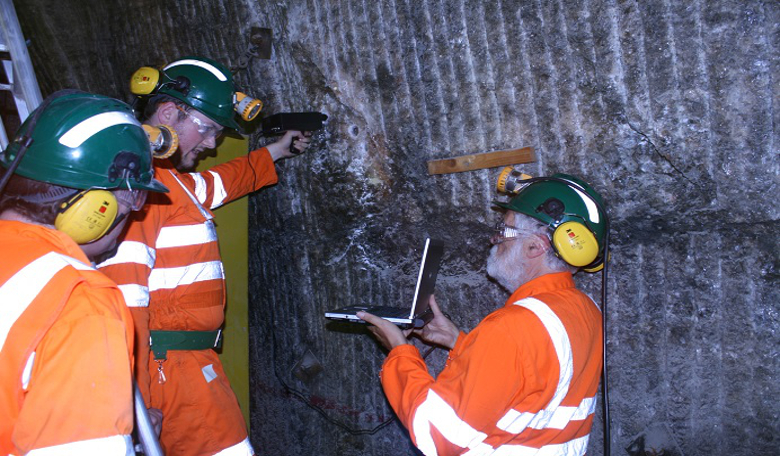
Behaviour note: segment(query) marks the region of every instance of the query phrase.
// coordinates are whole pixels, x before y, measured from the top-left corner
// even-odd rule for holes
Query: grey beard
[[[487,271],[488,275],[495,279],[501,286],[511,293],[525,282],[525,269],[519,259],[516,259],[515,248],[504,254],[500,260],[497,256],[498,245],[494,245],[491,249],[489,257],[487,261]]]

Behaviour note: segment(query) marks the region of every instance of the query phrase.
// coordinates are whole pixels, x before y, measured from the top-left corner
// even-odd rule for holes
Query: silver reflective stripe
[[[570,341],[564,325],[555,313],[544,303],[534,298],[528,298],[519,301],[514,304],[528,309],[538,317],[547,331],[556,352],[559,365],[559,377],[555,392],[552,398],[545,408],[537,413],[526,412],[522,413],[512,410],[499,420],[497,427],[507,432],[518,434],[528,427],[536,429],[554,428],[561,429],[558,425],[562,423],[564,428],[568,420],[565,420],[566,411],[562,411],[556,418],[556,410],[562,401],[568,393],[573,374],[573,356]]]
[[[116,435],[109,437],[79,441],[32,450],[26,456],[51,456],[74,455],[135,455],[130,435]]]
[[[437,454],[431,431],[431,426],[435,426],[445,439],[462,448],[469,448],[475,451],[471,454],[490,454],[483,452],[492,450],[493,448],[483,443],[487,435],[478,431],[460,418],[452,407],[448,404],[433,390],[429,390],[425,401],[418,406],[414,415],[412,425],[417,446],[425,455],[430,456]]]
[[[28,359],[28,360],[22,373],[22,388],[26,391],[28,386],[31,378],[31,374],[34,363],[36,352],[32,352]]]
[[[213,217],[201,204],[198,200],[192,193],[181,181],[172,170],[169,170],[170,173],[192,201],[206,220],[211,220]]]
[[[580,456],[585,455],[588,445],[589,435],[584,436],[561,444],[549,444],[541,448],[536,448],[520,445],[515,445],[507,444],[497,447],[494,452],[488,454],[492,456]],[[463,455],[473,456],[470,452]]]
[[[186,285],[198,282],[224,278],[224,273],[223,266],[221,261],[209,261],[211,262],[197,263],[183,267],[173,268],[157,268],[152,271],[149,277],[149,291],[151,292],[162,289],[172,289],[182,285]]]
[[[149,307],[149,289],[148,287],[136,284],[125,284],[123,285],[118,285],[118,287],[122,293],[127,307]]]
[[[255,454],[248,437],[241,442],[237,444],[223,450],[215,454],[215,456],[250,456]]]
[[[205,202],[207,195],[207,186],[205,180],[200,173],[188,173],[193,179],[195,183],[195,196],[199,203],[202,204]]]
[[[113,126],[126,124],[141,127],[141,124],[133,116],[126,112],[116,111],[111,111],[98,114],[82,121],[73,127],[60,137],[59,142],[65,146],[71,148],[75,148],[80,147],[82,143],[103,130]]]
[[[220,175],[213,171],[209,171],[210,174],[212,174],[214,181],[214,194],[211,205],[210,209],[215,209],[221,206],[224,202],[227,197],[227,193],[225,189],[223,181]]]
[[[144,265],[151,269],[154,265],[156,258],[156,250],[150,247],[141,242],[135,241],[122,241],[115,255],[111,258],[99,264],[97,267],[102,268],[113,265],[127,263],[132,263]]]
[[[199,60],[191,59],[185,59],[177,61],[171,63],[164,68],[164,71],[174,67],[182,65],[191,65],[199,67],[206,70],[210,72],[219,80],[223,82],[227,81],[227,77],[224,73],[214,66],[208,63]]]
[[[529,413],[520,413],[515,410],[511,410],[502,418],[497,427],[501,428],[502,424],[511,423],[518,427],[523,423],[528,423],[528,427],[539,429],[549,428],[554,429],[563,429],[572,421],[586,419],[589,415],[594,413],[596,404],[595,397],[584,398],[578,407],[568,406],[560,406],[553,410],[541,410],[537,414]],[[503,429],[516,434],[520,432],[512,432],[512,429]],[[543,427],[536,427],[541,424],[547,424]],[[536,416],[536,420],[532,419]]]
[[[3,347],[9,332],[13,325],[35,299],[42,290],[59,271],[68,266],[72,266],[77,269],[84,270],[90,270],[94,268],[70,257],[54,252],[49,252],[30,263],[16,273],[0,287],[0,303],[3,303],[3,317],[0,321],[0,351]]]
[[[167,248],[179,247],[204,244],[211,242],[215,242],[218,240],[216,230],[212,221],[207,221],[201,224],[177,226],[167,226],[162,229],[157,239],[156,244],[158,249]]]

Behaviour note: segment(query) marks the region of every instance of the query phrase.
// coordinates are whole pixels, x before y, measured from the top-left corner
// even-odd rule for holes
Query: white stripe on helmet
[[[98,114],[82,121],[73,127],[60,137],[59,142],[63,145],[70,148],[77,148],[94,135],[104,130],[113,126],[127,124],[132,125],[141,126],[140,122],[127,112],[115,111],[111,111]]]

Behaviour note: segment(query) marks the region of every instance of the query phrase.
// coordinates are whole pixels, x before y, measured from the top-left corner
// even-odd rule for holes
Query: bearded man
[[[592,425],[602,364],[602,330],[600,309],[588,296],[577,289],[572,276],[579,268],[592,269],[602,264],[607,224],[601,198],[588,184],[572,176],[557,174],[551,177],[531,179],[509,202],[494,202],[506,211],[491,241],[493,245],[487,263],[487,273],[512,294],[504,306],[488,315],[468,334],[461,331],[441,312],[434,298],[429,301],[435,317],[421,329],[403,331],[390,322],[366,313],[357,315],[372,325],[370,329],[381,343],[390,350],[380,375],[383,388],[388,400],[417,447],[426,455],[492,454],[511,455],[585,455]],[[406,338],[412,333],[426,342],[450,349],[446,366],[434,380],[418,350]]]

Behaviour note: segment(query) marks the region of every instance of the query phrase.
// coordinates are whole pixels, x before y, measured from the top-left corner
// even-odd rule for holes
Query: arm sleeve
[[[23,406],[14,433],[14,442],[23,452],[46,447],[61,446],[63,453],[81,454],[87,447],[104,454],[117,454],[108,448],[117,448],[117,443],[126,440],[133,428],[133,409],[131,376],[132,362],[132,331],[129,314],[118,292],[112,288],[91,288],[87,286],[77,286],[61,315],[36,347],[30,379]]]
[[[246,155],[215,166],[203,172],[190,173],[181,175],[182,182],[190,188],[198,201],[207,208],[211,210],[266,186],[275,184],[278,180],[273,160],[266,148],[261,148]]]
[[[409,431],[414,442],[424,453],[449,454],[460,454],[461,450],[484,440],[486,432],[494,428],[508,406],[522,388],[523,379],[518,345],[505,321],[488,317],[468,335],[461,335],[449,356],[447,364],[435,381],[428,374],[424,363],[417,353],[412,353],[407,346],[398,347],[389,354],[382,371],[382,384],[391,405]]]

